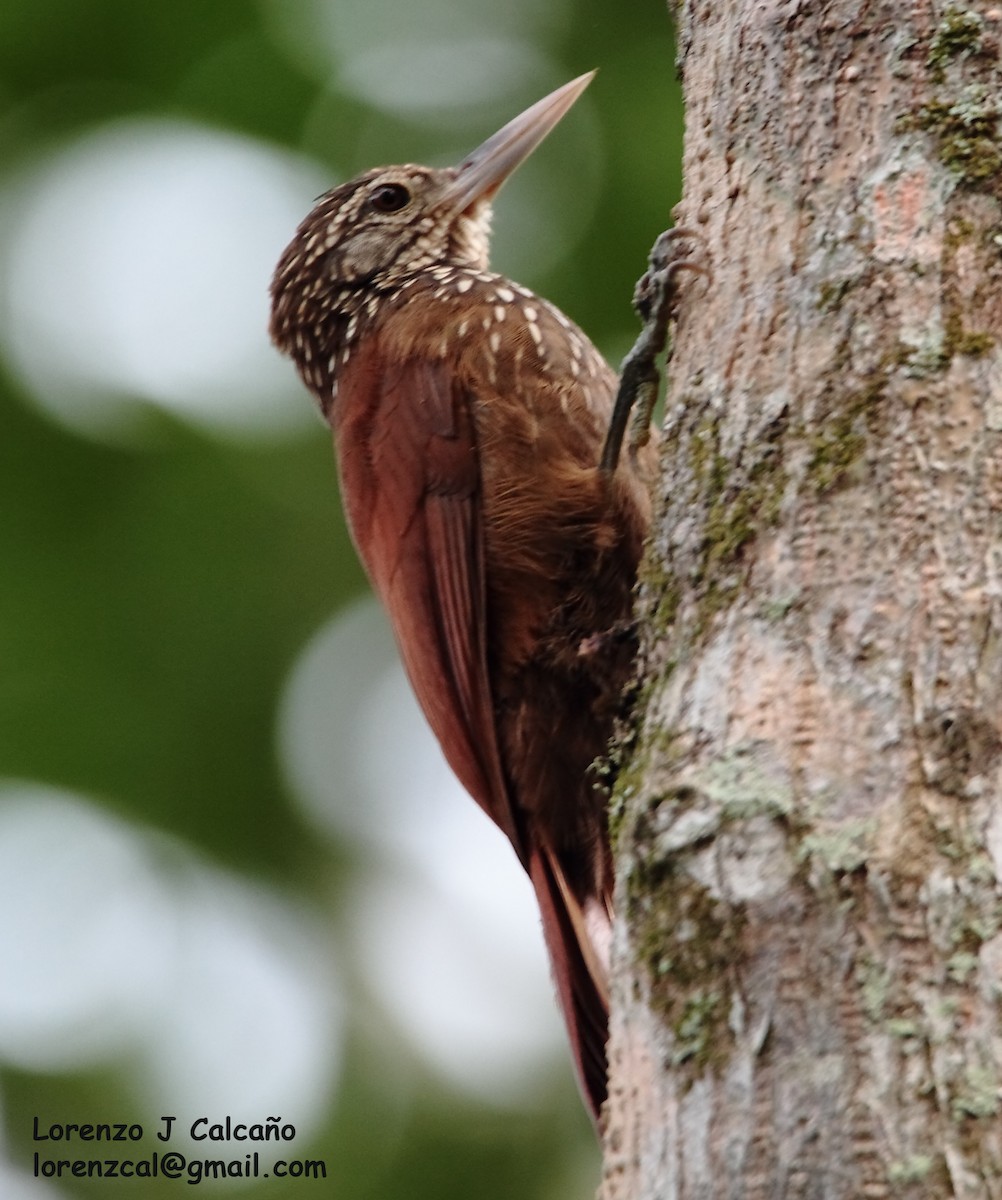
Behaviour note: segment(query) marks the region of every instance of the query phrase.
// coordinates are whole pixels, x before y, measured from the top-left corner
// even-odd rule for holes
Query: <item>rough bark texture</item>
[[[671,373],[659,522],[640,603],[649,626],[636,734],[612,805],[619,877],[604,1200],[1002,1198],[1002,143],[999,136],[1001,6],[688,0],[678,15],[687,111],[686,194],[676,220],[703,233],[713,282],[687,281]]]

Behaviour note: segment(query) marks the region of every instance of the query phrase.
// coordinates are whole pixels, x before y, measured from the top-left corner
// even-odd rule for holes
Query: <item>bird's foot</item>
[[[682,271],[691,271],[709,278],[711,273],[698,256],[705,254],[705,243],[701,235],[682,225],[660,233],[650,252],[648,269],[638,282],[634,291],[633,306],[645,325],[622,364],[619,386],[599,467],[607,475],[615,472],[628,424],[630,428],[629,449],[633,455],[649,440],[651,418],[661,384],[661,375],[657,361],[666,348],[670,323],[677,313],[680,292],[679,277]]]
[[[626,645],[635,651],[637,638],[637,624],[633,616],[616,622],[607,629],[594,632],[581,640],[577,649],[578,658],[584,660],[592,659]]]

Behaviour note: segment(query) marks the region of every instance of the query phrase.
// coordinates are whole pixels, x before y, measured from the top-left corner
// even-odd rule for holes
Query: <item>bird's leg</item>
[[[602,653],[606,653],[617,644],[624,645],[636,642],[636,620],[631,616],[614,623],[607,629],[591,633],[578,644],[577,657],[582,660],[593,658]]]
[[[600,460],[600,471],[611,475],[617,466],[628,423],[630,427],[629,449],[634,454],[649,440],[649,428],[661,381],[657,359],[666,349],[670,322],[676,313],[679,293],[678,274],[686,269],[710,277],[707,268],[687,253],[686,241],[703,242],[701,236],[690,229],[681,226],[664,231],[656,240],[649,256],[649,268],[637,283],[633,299],[633,307],[644,323],[643,329],[622,364],[618,389],[608,431]]]

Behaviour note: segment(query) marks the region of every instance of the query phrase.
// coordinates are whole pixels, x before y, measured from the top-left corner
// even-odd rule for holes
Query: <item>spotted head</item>
[[[279,349],[291,356],[309,385],[316,389],[320,363],[333,359],[347,337],[361,336],[367,320],[379,315],[380,300],[416,274],[442,265],[484,272],[488,267],[491,203],[502,184],[563,117],[591,80],[593,72],[564,85],[519,115],[478,147],[457,167],[433,169],[413,164],[372,169],[325,194],[302,223],[283,254],[272,281],[271,335]]]

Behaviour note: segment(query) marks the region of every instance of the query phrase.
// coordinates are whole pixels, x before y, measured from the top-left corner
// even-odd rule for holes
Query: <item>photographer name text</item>
[[[235,1121],[228,1115],[220,1121],[210,1123],[209,1117],[200,1117],[193,1121],[186,1132],[192,1141],[293,1141],[296,1135],[295,1127],[290,1123],[279,1124],[281,1117],[267,1117],[265,1121],[250,1124]],[[45,1129],[37,1116],[33,1120],[33,1140],[37,1142],[102,1141],[114,1142],[141,1141],[145,1135],[144,1127],[137,1123],[52,1123]],[[170,1141],[178,1118],[174,1116],[161,1116],[160,1121],[163,1128],[154,1131],[157,1138],[164,1142]]]

